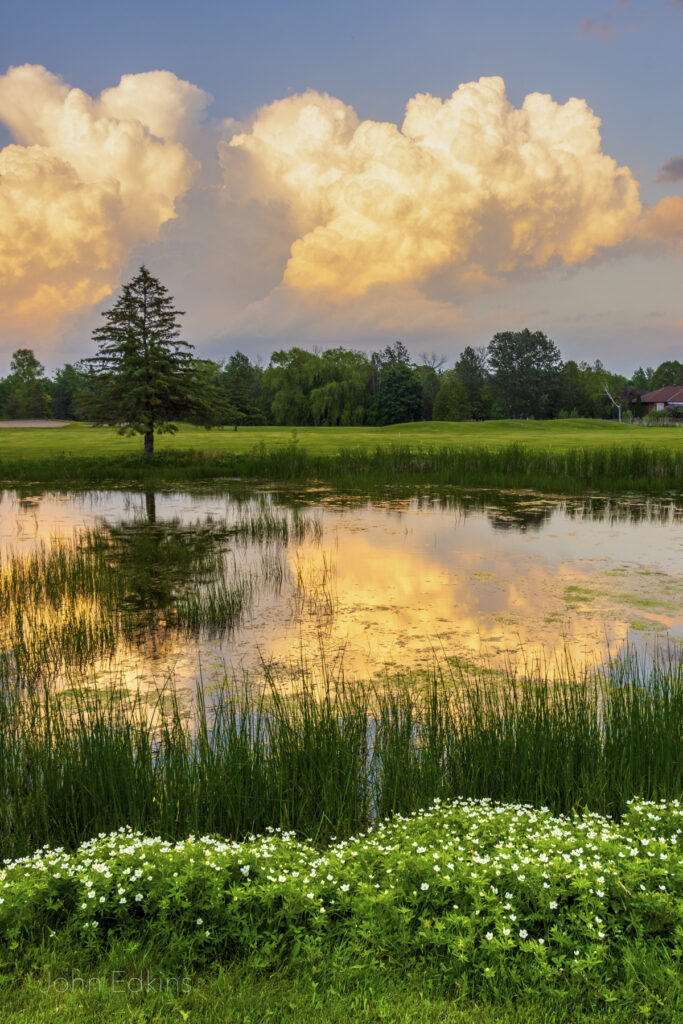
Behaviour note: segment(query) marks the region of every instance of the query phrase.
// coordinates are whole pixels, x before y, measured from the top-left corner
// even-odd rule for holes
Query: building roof
[[[640,397],[641,402],[652,403],[683,402],[683,385],[670,385],[658,389],[654,391],[643,394]]]

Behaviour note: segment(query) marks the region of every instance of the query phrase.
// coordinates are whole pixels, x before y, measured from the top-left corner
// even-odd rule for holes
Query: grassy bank
[[[305,483],[326,482],[349,490],[361,488],[365,491],[396,484],[522,488],[569,494],[589,491],[670,494],[680,491],[683,474],[683,451],[638,446],[578,448],[569,451],[529,448],[518,444],[496,449],[473,447],[410,448],[401,446],[373,449],[342,449],[332,454],[316,454],[295,443],[271,450],[263,444],[247,453],[178,450],[161,453],[150,462],[139,456],[69,456],[56,463],[54,457],[4,459],[0,465],[0,477],[8,486],[39,485],[66,488],[86,488],[120,486],[151,490],[174,485],[200,484],[220,480],[235,479]]]
[[[593,677],[554,680],[453,673],[447,665],[436,666],[430,681],[405,675],[381,689],[369,685],[337,683],[321,693],[307,674],[283,687],[211,688],[206,699],[200,689],[193,710],[183,706],[171,690],[154,702],[92,687],[60,693],[17,681],[15,664],[5,659],[0,708],[0,855],[19,856],[46,842],[71,848],[94,834],[127,825],[171,839],[193,834],[216,833],[237,839],[273,824],[324,843],[331,836],[346,836],[384,814],[413,811],[436,797],[472,796],[544,804],[559,813],[582,807],[619,816],[634,793],[649,799],[679,797],[683,789],[683,668],[644,671],[634,659]]]
[[[159,435],[155,442],[158,452],[185,450],[245,454],[263,442],[269,450],[289,447],[294,436],[299,444],[315,455],[331,455],[342,449],[362,449],[367,451],[396,445],[446,447],[462,445],[470,447],[499,448],[518,443],[530,448],[567,451],[577,446],[589,448],[617,445],[622,448],[643,445],[654,450],[662,449],[683,451],[683,429],[645,427],[600,420],[576,419],[543,421],[525,420],[500,420],[481,422],[424,422],[397,424],[384,427],[241,427],[236,431],[229,427],[209,430],[182,424],[177,435]],[[0,430],[0,459],[19,457],[29,460],[50,455],[113,456],[141,454],[142,442],[140,437],[123,437],[114,428],[92,427],[78,422],[50,431],[28,428],[7,428]]]
[[[649,964],[627,996],[606,986],[589,1001],[571,987],[562,992],[537,994],[531,991],[484,1002],[469,994],[452,993],[419,970],[388,971],[384,966],[343,965],[336,959],[330,964],[307,970],[284,969],[265,971],[245,963],[192,974],[191,992],[177,996],[147,990],[147,974],[143,971],[143,992],[112,992],[112,976],[119,980],[121,968],[130,966],[130,980],[139,976],[140,952],[133,946],[121,950],[118,956],[92,964],[85,978],[104,979],[108,985],[81,992],[77,982],[74,990],[40,992],[47,977],[55,977],[53,959],[46,959],[20,984],[6,987],[0,996],[3,1024],[159,1024],[194,1021],[203,1024],[297,1024],[382,1024],[632,1024],[640,1020],[660,1024],[676,1024],[680,1019],[680,979]],[[153,982],[160,978],[151,957],[148,964]]]
[[[490,1017],[473,1015],[466,1003],[508,1008],[495,1020],[519,1020],[517,1001],[529,1012],[529,995],[546,1009],[527,1020],[591,1020],[610,1010],[612,1019],[675,1021],[683,1009],[680,963],[683,937],[683,863],[679,857],[683,810],[678,802],[631,802],[620,824],[594,814],[557,818],[546,809],[461,799],[433,805],[322,849],[277,830],[237,843],[207,836],[171,843],[123,830],[93,839],[73,852],[46,849],[3,868],[0,925],[13,955],[0,969],[6,983],[17,982],[26,1000],[56,1004],[62,997],[53,979],[83,1003],[77,979],[94,979],[101,1004],[115,1005],[114,976],[120,1002],[130,1005],[150,974],[163,993],[155,999],[171,1015],[204,987],[220,986],[217,968],[250,978],[272,996],[274,971],[289,986],[288,1005],[302,1013],[302,993],[313,994],[313,1009],[331,1010],[326,1019],[337,1019],[352,995],[361,996],[358,1019],[369,1019],[375,1004],[394,1012],[383,1019],[443,1019],[417,1010],[416,993],[463,1022]]]
[[[52,431],[9,429],[0,431],[0,480],[7,484],[48,484],[78,487],[114,485],[149,487],[233,477],[289,481],[323,480],[352,488],[419,479],[429,483],[521,487],[570,492],[584,489],[637,490],[661,493],[679,489],[683,478],[683,430],[646,428],[600,421],[563,421],[496,421],[484,423],[419,423],[380,428],[249,428],[208,432],[184,426],[177,435],[159,437],[157,454],[152,462],[142,458],[139,438],[122,438],[114,430],[75,425]]]

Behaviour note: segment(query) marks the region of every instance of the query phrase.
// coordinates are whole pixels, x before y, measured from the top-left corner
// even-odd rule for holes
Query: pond
[[[371,497],[321,490],[246,489],[236,486],[218,493],[144,493],[103,491],[76,494],[3,492],[0,501],[0,645],[7,663],[22,677],[49,677],[66,686],[90,676],[135,687],[171,679],[183,687],[225,679],[262,678],[267,670],[286,675],[301,666],[347,679],[418,671],[433,665],[524,669],[540,664],[550,676],[564,670],[569,659],[577,672],[597,667],[629,650],[683,649],[683,504],[632,497],[575,499],[509,492],[443,490],[410,495],[387,492]]]

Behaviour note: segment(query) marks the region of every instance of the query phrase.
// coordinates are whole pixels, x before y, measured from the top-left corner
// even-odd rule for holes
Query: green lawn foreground
[[[578,447],[587,449],[614,445],[621,447],[644,446],[650,448],[683,451],[683,429],[644,427],[599,420],[567,420],[542,421],[505,420],[480,422],[427,422],[400,424],[383,427],[241,427],[236,432],[231,426],[209,430],[182,424],[176,434],[158,436],[154,443],[159,452],[191,450],[224,453],[248,453],[263,443],[269,449],[288,447],[294,441],[313,454],[332,455],[343,449],[372,449],[378,446],[440,446],[500,448],[512,444],[561,452]],[[0,428],[0,459],[43,459],[53,456],[92,457],[142,454],[142,438],[121,436],[115,429],[74,423],[61,428]]]
[[[675,1024],[676,1016],[646,1003],[641,1013],[631,1004],[623,1007],[613,1004],[591,1011],[573,1006],[571,998],[540,999],[531,991],[527,998],[494,1005],[449,997],[434,991],[427,979],[407,973],[399,980],[388,978],[382,972],[326,971],[301,977],[287,972],[265,973],[241,967],[215,971],[193,979],[192,992],[178,996],[147,992],[122,995],[106,990],[99,992],[40,993],[40,979],[31,986],[0,996],[0,1011],[4,1024],[186,1024],[635,1024],[639,1021]],[[147,976],[143,973],[143,985],[147,987]]]

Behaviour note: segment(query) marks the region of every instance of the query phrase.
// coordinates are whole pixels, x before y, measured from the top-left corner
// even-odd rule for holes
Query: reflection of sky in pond
[[[680,507],[638,499],[602,500],[557,499],[537,496],[453,492],[438,499],[351,500],[328,494],[232,491],[221,495],[156,494],[156,521],[232,523],[242,514],[294,506],[323,523],[323,537],[286,545],[229,544],[225,572],[243,569],[259,575],[266,549],[285,567],[281,590],[263,584],[236,630],[219,638],[181,636],[159,630],[137,649],[117,653],[115,660],[127,677],[162,680],[172,673],[179,682],[194,682],[199,657],[205,680],[223,673],[257,672],[262,662],[291,667],[302,659],[317,667],[322,648],[330,662],[342,658],[346,677],[372,674],[386,666],[412,669],[444,656],[497,666],[542,663],[551,667],[569,656],[578,671],[617,655],[626,643],[636,646],[683,637],[683,518]],[[2,550],[28,553],[34,545],[104,522],[115,524],[146,516],[146,496],[112,491],[68,496],[47,494],[22,500],[7,492],[0,503],[0,544]]]

